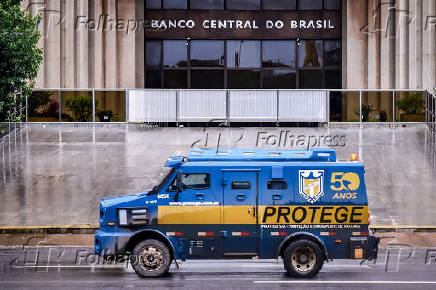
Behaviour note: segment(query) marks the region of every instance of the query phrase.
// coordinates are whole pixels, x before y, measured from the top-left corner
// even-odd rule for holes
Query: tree
[[[14,0],[2,0],[0,3],[0,101],[0,122],[9,121],[20,121],[20,116],[12,117],[11,115],[24,101],[26,96],[30,95],[33,84],[29,82],[36,77],[42,60],[42,50],[36,46],[40,38],[40,33],[37,29],[37,25],[40,19],[40,16],[33,17],[21,10],[20,1]]]

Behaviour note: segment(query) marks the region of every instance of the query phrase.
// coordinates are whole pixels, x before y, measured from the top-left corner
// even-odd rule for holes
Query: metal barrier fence
[[[436,119],[436,97],[429,92],[426,92],[425,112],[426,112],[425,117],[425,121],[430,131],[434,134],[436,133],[436,125],[435,127]]]
[[[13,137],[13,134],[17,132],[23,126],[23,122],[19,121],[19,117],[25,116],[26,106],[22,106],[14,111],[14,112],[10,114],[10,118],[9,119],[14,121],[0,122],[0,143],[9,140]]]
[[[229,123],[236,122],[270,122],[274,123],[289,122],[351,123],[379,122],[384,123],[409,122],[423,123],[434,117],[434,100],[429,98],[430,93],[424,90],[382,90],[360,89],[310,90],[232,90],[146,89],[35,89],[27,101],[26,122],[74,122],[87,123],[110,122],[155,123],[189,123],[207,122],[213,119],[225,120]]]

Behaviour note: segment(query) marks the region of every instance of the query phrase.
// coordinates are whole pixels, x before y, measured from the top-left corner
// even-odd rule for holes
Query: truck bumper
[[[126,245],[128,241],[131,236],[131,234],[111,232],[106,232],[99,230],[95,233],[95,253],[102,256],[117,255],[124,254],[124,250]]]

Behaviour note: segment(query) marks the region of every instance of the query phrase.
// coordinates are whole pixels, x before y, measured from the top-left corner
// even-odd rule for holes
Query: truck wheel
[[[158,277],[163,275],[168,272],[171,262],[171,255],[169,250],[167,246],[163,243],[157,240],[153,239],[147,239],[138,243],[133,250],[131,257],[130,257],[132,266],[135,271],[139,276],[147,278],[150,277]]]
[[[319,246],[315,242],[305,239],[301,239],[290,243],[288,247],[285,250],[283,257],[284,266],[288,274],[293,277],[302,278],[306,278],[315,276],[321,269],[323,265],[324,260],[324,256]]]

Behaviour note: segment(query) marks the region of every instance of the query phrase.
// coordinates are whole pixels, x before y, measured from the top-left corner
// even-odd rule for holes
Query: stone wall
[[[22,7],[34,15],[38,12],[42,14],[43,20],[39,27],[43,35],[39,46],[44,49],[44,60],[35,86],[41,88],[140,88],[144,87],[144,33],[139,22],[143,18],[144,0],[25,0]],[[429,89],[436,86],[436,0],[343,0],[343,88],[394,88]],[[121,21],[115,29],[117,19]]]

